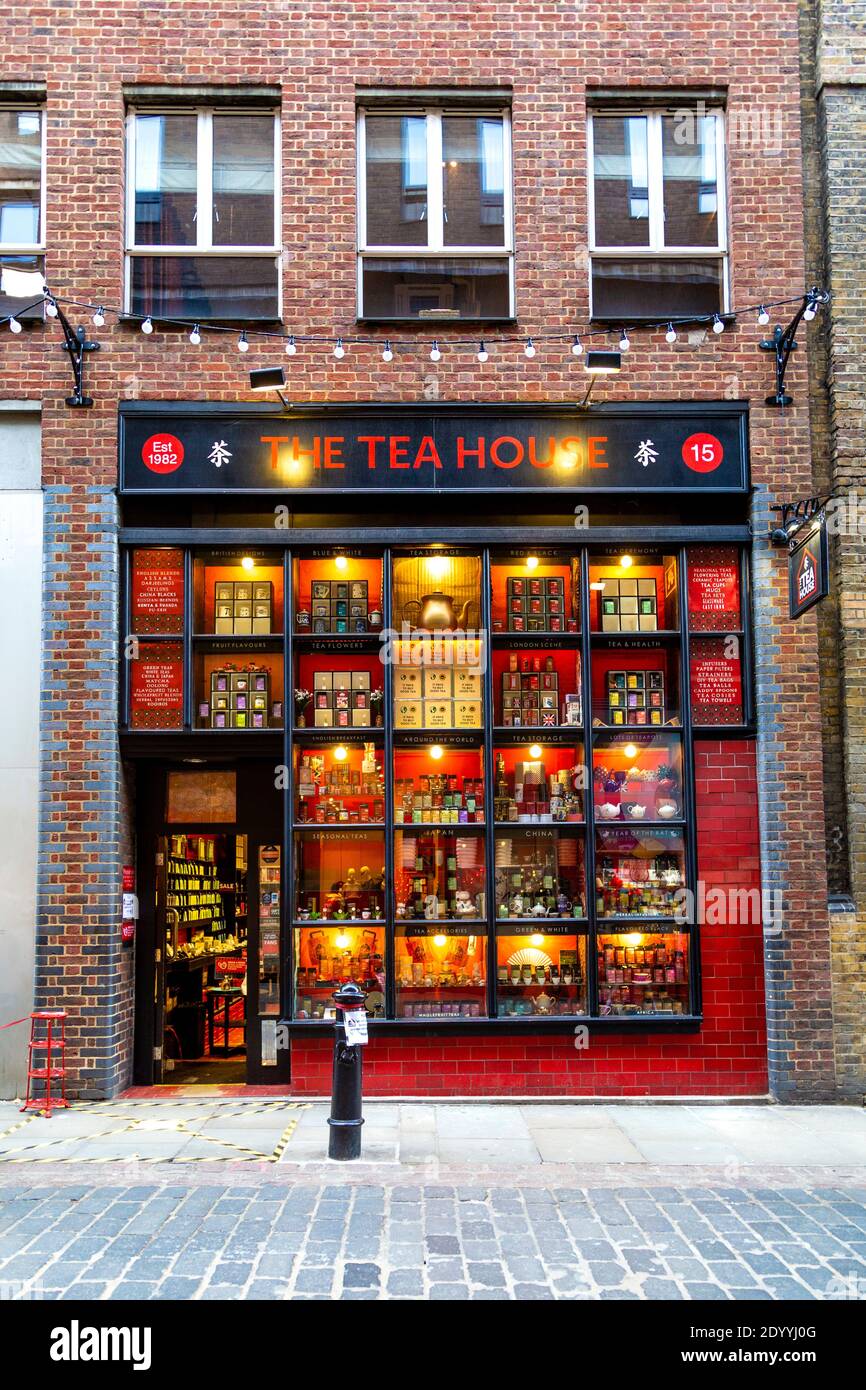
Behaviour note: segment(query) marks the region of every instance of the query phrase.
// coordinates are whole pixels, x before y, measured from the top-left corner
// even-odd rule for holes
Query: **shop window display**
[[[625,826],[598,828],[596,832],[596,915],[598,919],[640,917],[673,918],[682,911],[682,891],[685,886],[685,848],[683,830],[659,826],[640,830]]]
[[[485,820],[483,749],[476,743],[438,743],[425,741],[416,745],[395,748],[394,757],[394,818],[396,824],[468,825],[483,824]]]
[[[596,820],[604,822],[624,821],[631,822],[675,821],[684,817],[683,796],[682,740],[679,735],[641,731],[628,735],[597,735],[593,750],[593,771]]]
[[[233,648],[231,644],[215,643],[216,650],[197,650],[194,656],[194,666],[197,721],[199,727],[224,730],[260,730],[283,727],[284,712],[282,651],[258,650],[252,656],[248,650]]]
[[[383,751],[371,743],[300,745],[295,749],[295,813],[297,823],[311,825],[334,824],[384,824],[385,790]]]
[[[479,934],[467,933],[458,927],[422,922],[398,922],[396,936],[397,1017],[405,1019],[414,1018],[460,1019],[477,1018],[486,1014],[486,939],[482,928]]]
[[[282,556],[259,551],[246,553],[211,551],[196,555],[193,571],[193,621],[195,634],[235,637],[282,637],[284,618],[284,592]]]
[[[493,633],[577,633],[580,627],[579,561],[575,557],[545,554],[529,554],[512,560],[493,563],[491,567],[491,620]]]
[[[356,920],[328,923],[314,927],[297,927],[294,932],[295,990],[294,1017],[301,1019],[333,1019],[335,1015],[333,993],[341,985],[352,981],[366,992],[366,1012],[372,1017],[382,1017],[385,1007],[385,933],[382,924],[372,925]]]
[[[384,916],[384,835],[380,832],[336,828],[332,830],[300,831],[295,834],[295,918],[300,922],[343,921],[381,921]]]
[[[397,921],[486,923],[486,871],[484,841],[479,833],[462,833],[441,829],[405,828],[394,833],[394,908]]]
[[[481,558],[477,555],[426,553],[416,555],[395,557],[393,563],[392,615],[395,627],[399,629],[404,624],[419,632],[446,632],[476,630],[481,627]]]
[[[301,559],[294,562],[294,587],[295,591],[294,630],[299,635],[342,637],[363,637],[380,632],[383,624],[382,603],[382,559],[336,549],[332,554]]]
[[[613,935],[603,934],[597,937],[597,960],[599,1007],[602,1016],[623,1016],[653,1014],[681,1015],[689,1013],[689,937],[683,933],[635,933]]]
[[[586,1014],[587,1008],[586,936],[569,934],[568,928],[540,923],[537,929],[518,931],[513,927],[498,927],[496,941],[497,1012],[500,1017],[529,1017]]]
[[[579,833],[551,828],[517,827],[513,830],[500,830],[495,837],[495,909],[497,918],[503,921],[558,919],[584,919],[586,915],[586,897],[584,843]]]
[[[296,651],[295,680],[293,695],[294,724],[297,729],[308,727],[340,730],[381,728],[384,692],[382,667],[376,656],[341,651],[337,662],[334,654],[319,650],[324,644],[313,640],[310,650]]]
[[[497,745],[494,751],[494,819],[501,824],[517,824],[531,822],[580,822],[584,819],[583,796],[585,776],[581,746],[522,743],[511,745]]]
[[[638,634],[679,631],[679,596],[677,558],[671,553],[635,551],[595,557],[590,560],[590,623],[592,631],[613,634]]]

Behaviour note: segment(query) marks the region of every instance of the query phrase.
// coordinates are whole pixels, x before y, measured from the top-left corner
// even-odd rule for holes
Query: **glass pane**
[[[428,240],[427,204],[428,200],[427,137],[425,116],[376,115],[368,113],[366,120],[366,207],[367,245],[426,245]]]
[[[485,868],[485,849],[483,837],[480,833],[458,834],[453,830],[419,828],[396,830],[394,838],[394,894],[396,919],[426,922],[471,922],[480,925],[486,917]]]
[[[673,632],[679,629],[679,601],[677,559],[675,554],[638,550],[594,557],[590,561],[590,624],[593,632],[618,633],[638,633]]]
[[[495,841],[495,901],[497,918],[503,921],[531,919],[541,921],[546,918],[563,919],[580,919],[586,916],[584,843],[580,832],[551,829],[522,828],[498,832]]]
[[[586,937],[568,934],[568,927],[553,927],[541,922],[538,930],[497,929],[497,983],[498,1013],[500,1017],[565,1015],[584,1014],[587,1009]]]
[[[294,933],[295,985],[294,1016],[298,1018],[331,1019],[335,1018],[334,991],[343,984],[354,982],[366,992],[366,1011],[369,1016],[382,1017],[385,1010],[385,932],[383,926],[348,921],[333,925],[297,928]]]
[[[503,246],[505,234],[504,218],[505,180],[503,123],[501,117],[445,116],[443,122],[444,220],[444,243],[450,246]]]
[[[145,115],[135,117],[135,218],[134,237],[136,245],[196,245],[195,219],[197,202],[197,116],[179,115]]]
[[[0,293],[0,318],[14,314],[19,320],[24,322],[44,319],[44,305],[41,299],[34,305],[35,295],[30,299],[13,298]],[[38,271],[44,272],[44,257],[38,256],[0,255],[0,268],[5,267],[29,272]],[[33,303],[33,308],[26,308]]]
[[[577,632],[579,628],[579,563],[576,558],[545,552],[525,556],[509,561],[493,562],[491,566],[491,608],[493,632]]]
[[[283,569],[281,556],[264,551],[238,552],[234,560],[228,551],[217,555],[205,553],[195,557],[193,578],[193,632],[198,635],[209,634],[224,636],[281,636],[283,629]]]
[[[270,246],[274,244],[274,118],[269,115],[214,115],[213,120],[213,244],[220,246]]]
[[[359,922],[382,921],[384,900],[384,838],[382,832],[334,828],[330,830],[297,832],[295,836],[295,917],[301,921]]]
[[[658,826],[651,830],[612,826],[596,829],[596,897],[598,918],[676,917],[682,913],[682,890],[685,886],[684,840],[682,829]]]
[[[475,1018],[486,1015],[486,942],[483,934],[467,934],[459,927],[422,922],[411,925],[398,923],[396,940],[397,1018]]]
[[[183,727],[183,645],[178,642],[140,642],[130,664],[130,695],[129,724],[132,729],[179,729]]]
[[[593,120],[595,230],[596,245],[603,247],[648,246],[650,242],[647,137],[647,117],[595,116]]]
[[[600,935],[597,940],[599,1001],[600,1015],[673,1014],[689,1013],[689,938],[682,933],[631,933],[614,935]]]
[[[466,555],[432,552],[395,558],[393,569],[393,600],[395,624],[406,623],[414,630],[431,633],[466,632],[479,629],[481,614],[481,558],[477,555]]]
[[[312,559],[303,559],[295,563],[295,629],[300,634],[361,636],[368,633],[378,634],[382,627],[382,557],[367,557],[340,550]],[[382,686],[381,668],[371,687],[374,691]],[[292,459],[288,455],[287,476],[291,477]],[[381,710],[371,722],[377,723]]]
[[[38,244],[40,240],[40,199],[41,177],[41,111],[4,111],[0,110],[0,244],[25,246]]]
[[[383,752],[372,743],[299,744],[295,752],[295,775],[296,819],[298,823],[321,824],[384,824],[384,775]]]
[[[682,755],[682,739],[676,734],[637,732],[629,735],[604,735],[597,738],[593,751],[593,772],[596,821],[650,822],[675,820],[684,817]]]
[[[258,730],[283,727],[284,717],[283,660],[281,645],[261,641],[256,647],[252,660],[249,647],[233,649],[230,643],[207,643],[208,650],[195,650],[193,660],[197,727],[227,730]]]
[[[281,848],[276,845],[261,845],[258,850],[259,916],[260,943],[259,950],[258,1011],[260,1016],[278,1016],[280,1012],[280,981],[281,885]],[[239,837],[238,859],[246,867],[246,837]]]
[[[365,258],[363,262],[363,317],[376,319],[461,320],[509,318],[510,312],[509,262],[505,259],[454,259],[428,258],[413,260]]]
[[[494,708],[494,723],[500,727],[550,728],[566,726],[579,726],[582,722],[582,706],[580,690],[581,653],[576,647],[553,650],[526,648],[504,650],[498,647],[492,653]]]
[[[582,822],[584,817],[583,794],[585,775],[581,746],[537,743],[523,743],[510,746],[500,745],[495,750],[494,799],[494,818],[500,825],[533,822]]]
[[[183,630],[184,600],[184,556],[181,550],[162,548],[139,548],[134,551],[132,557],[130,611],[132,632],[139,634],[181,634]]]
[[[718,172],[716,166],[716,116],[695,117],[663,117],[664,212],[665,218],[664,238],[666,246],[719,246],[718,198]]]
[[[698,316],[722,312],[723,263],[721,259],[691,260],[642,259],[630,261],[595,258],[592,265],[593,303],[593,318],[635,319]]]
[[[276,259],[223,256],[156,256],[132,258],[132,292],[131,313],[138,315],[150,314],[154,317],[182,317],[200,320],[229,319],[247,322],[254,319],[271,320],[278,318],[278,268]]]
[[[485,819],[483,758],[481,745],[471,742],[456,742],[452,739],[437,743],[433,737],[408,747],[399,747],[394,754],[394,816],[397,824],[466,825],[482,824]]]
[[[690,548],[688,554],[688,621],[690,632],[736,633],[742,629],[740,586],[740,553],[735,546],[705,546]]]

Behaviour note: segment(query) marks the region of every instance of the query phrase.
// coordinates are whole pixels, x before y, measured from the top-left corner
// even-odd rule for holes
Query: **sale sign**
[[[177,729],[183,727],[183,644],[173,643],[143,643],[139,645],[138,655],[131,663],[130,692],[130,727],[136,729]]]
[[[181,634],[183,629],[184,597],[184,559],[182,551],[162,548],[135,549],[132,560],[131,605],[132,631],[137,634]]]
[[[741,724],[744,718],[742,684],[742,668],[739,642],[736,638],[708,637],[692,639],[690,650],[690,684],[692,715],[693,723],[701,725]]]
[[[701,546],[690,551],[688,565],[688,623],[690,631],[733,632],[742,628],[739,555],[737,548],[732,546]]]

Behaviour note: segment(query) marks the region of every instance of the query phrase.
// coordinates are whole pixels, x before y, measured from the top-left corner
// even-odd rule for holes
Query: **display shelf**
[[[583,741],[583,723],[580,724],[559,724],[550,726],[530,725],[508,726],[496,725],[492,727],[491,732],[494,742],[498,745],[513,746],[537,740],[553,744],[575,744]]]
[[[658,642],[670,643],[679,641],[682,635],[681,629],[666,629],[664,630],[652,630],[641,632],[610,630],[602,632],[598,631],[591,632],[590,637],[591,644],[602,648],[611,646],[646,647]]]
[[[405,821],[401,822],[395,821],[392,826],[393,830],[416,831],[421,832],[431,830],[459,831],[461,835],[467,831],[483,831],[488,828],[487,823],[477,821],[471,822],[449,821]]]
[[[373,651],[380,649],[382,644],[380,632],[326,634],[328,633],[313,633],[303,630],[292,633],[292,642],[294,646],[314,652],[319,651],[337,652],[350,649],[365,649]]]
[[[384,742],[385,732],[382,726],[360,727],[347,726],[343,727],[299,726],[291,729],[291,737],[294,742],[301,744],[308,740],[315,743],[338,744],[373,742]]]
[[[535,932],[539,932],[542,927],[546,928],[549,934],[567,935],[565,928],[587,927],[590,920],[586,915],[577,917],[495,917],[496,927],[520,927],[522,932],[508,933],[515,935],[529,935],[535,934],[528,929],[533,925]]]
[[[297,917],[293,917],[290,922],[290,926],[297,928],[323,928],[328,927],[336,929],[347,927],[357,927],[370,928],[387,925],[387,918],[363,918],[359,917],[338,919],[321,917],[304,919]]]
[[[360,829],[381,830],[386,828],[386,823],[382,821],[369,821],[292,821],[292,831],[315,831],[320,833],[326,830],[329,834],[334,831],[356,831]]]
[[[582,644],[582,634],[578,631],[553,632],[549,631],[515,632],[494,630],[490,635],[490,641],[494,646],[509,650],[535,646],[550,650],[578,647]]]

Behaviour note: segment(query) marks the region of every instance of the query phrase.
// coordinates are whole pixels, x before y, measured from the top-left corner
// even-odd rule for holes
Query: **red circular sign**
[[[698,473],[705,474],[713,471],[719,467],[724,457],[723,446],[717,437],[707,433],[697,433],[690,436],[685,442],[682,448],[682,457],[688,468]]]
[[[150,471],[162,475],[171,473],[181,466],[184,458],[184,447],[180,440],[171,434],[152,435],[142,447],[142,458],[145,465]]]

